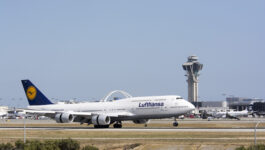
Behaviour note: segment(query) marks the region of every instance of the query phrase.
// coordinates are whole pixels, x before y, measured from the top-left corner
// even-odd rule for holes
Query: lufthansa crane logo
[[[28,86],[27,92],[27,96],[29,100],[33,100],[36,96],[37,92],[36,88],[32,86],[30,86],[29,88]]]

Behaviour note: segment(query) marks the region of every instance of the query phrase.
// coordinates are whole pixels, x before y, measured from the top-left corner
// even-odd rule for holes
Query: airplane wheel
[[[116,128],[122,128],[122,124],[114,124],[113,127]]]
[[[109,125],[94,125],[94,128],[109,128]]]
[[[174,122],[173,125],[175,127],[179,126],[178,125],[178,122]]]

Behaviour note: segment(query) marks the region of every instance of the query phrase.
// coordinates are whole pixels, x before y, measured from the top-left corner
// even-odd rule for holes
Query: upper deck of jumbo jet
[[[166,100],[171,99],[171,100],[180,99],[184,99],[180,96],[176,95],[165,95],[163,96],[152,96],[138,97],[134,97],[122,99],[120,100],[128,100],[128,99],[133,101],[137,100],[135,101],[140,100],[164,100],[168,99]]]
[[[62,106],[69,105],[74,106],[90,104],[95,104],[110,103],[114,103],[118,102],[116,103],[123,102],[131,102],[148,101],[158,101],[175,100],[184,100],[181,96],[177,95],[166,95],[162,96],[155,96],[139,97],[124,98],[117,100],[112,100],[104,102],[100,101],[95,102],[95,101],[92,102],[88,101],[71,104],[65,103],[58,103],[48,104],[47,107],[52,106],[50,105]],[[39,106],[30,106],[27,108],[32,108],[37,107]]]

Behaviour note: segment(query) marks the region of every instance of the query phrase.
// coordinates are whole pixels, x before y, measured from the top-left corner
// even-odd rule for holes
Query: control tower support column
[[[183,69],[186,71],[186,75],[188,79],[187,78],[188,86],[188,101],[191,102],[197,102],[198,98],[198,83],[199,71],[202,70],[203,66],[203,64],[200,64],[198,61],[198,57],[196,56],[189,56],[188,59],[188,61],[182,65]]]

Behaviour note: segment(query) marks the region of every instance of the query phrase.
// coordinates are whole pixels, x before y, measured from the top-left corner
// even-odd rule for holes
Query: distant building
[[[202,103],[202,107],[222,107],[223,105],[223,101],[203,101]]]
[[[228,107],[226,105],[224,106],[224,102],[226,101],[202,101],[198,102],[192,102],[196,107]]]
[[[265,102],[265,100],[261,99],[254,98],[250,98],[236,97],[227,97],[226,99],[228,107],[231,109],[234,109],[238,111],[245,110],[247,108],[249,108],[249,106],[254,104],[256,102]]]

